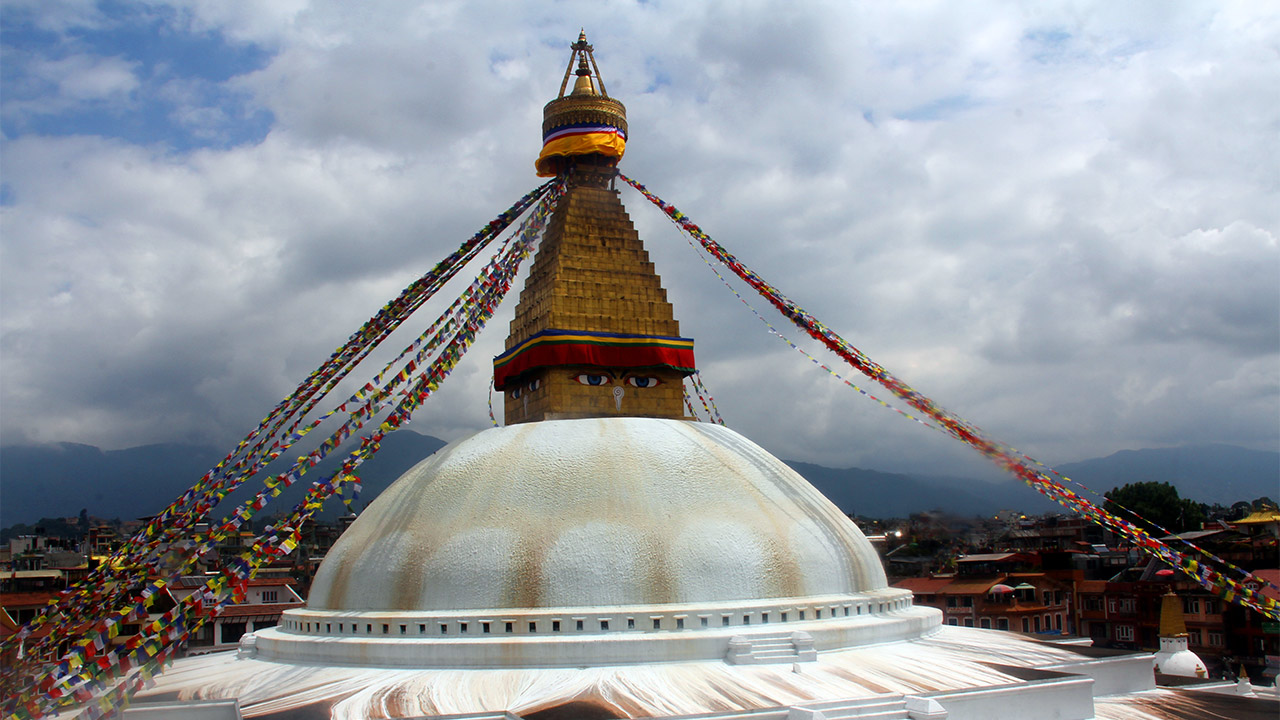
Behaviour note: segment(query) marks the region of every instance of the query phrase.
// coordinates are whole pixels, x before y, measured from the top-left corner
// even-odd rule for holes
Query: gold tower
[[[544,113],[544,148],[537,165],[540,174],[553,174],[565,180],[567,190],[550,219],[511,324],[505,352],[495,359],[495,388],[504,392],[504,415],[506,424],[568,418],[627,416],[684,418],[682,380],[694,370],[692,340],[679,337],[679,326],[658,275],[614,188],[616,165],[625,144],[626,122],[623,104],[607,96],[584,32],[574,45],[559,97],[547,104]],[[563,95],[577,59],[577,78],[570,96]]]

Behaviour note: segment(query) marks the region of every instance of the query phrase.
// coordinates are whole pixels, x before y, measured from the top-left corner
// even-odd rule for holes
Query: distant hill
[[[1160,449],[1126,450],[1105,457],[1060,465],[1058,471],[1100,493],[1128,483],[1148,481],[1167,481],[1178,488],[1180,496],[1203,503],[1228,505],[1241,500],[1251,501],[1264,496],[1275,499],[1280,496],[1280,453],[1253,450],[1227,445],[1216,444]]]
[[[1057,466],[1056,471],[1100,495],[1130,482],[1167,481],[1179,489],[1179,496],[1203,503],[1229,505],[1238,501],[1280,497],[1280,453],[1252,450],[1226,445],[1207,445],[1117,452],[1113,455]],[[956,477],[893,474],[855,468],[839,470],[793,461],[787,462],[844,511],[873,517],[901,517],[918,511],[939,510],[959,515],[987,514],[1006,508],[1030,514],[1062,511],[1061,507],[1013,477],[1006,482],[988,482]],[[1090,500],[1098,500],[1092,494],[1084,493]]]
[[[75,517],[83,507],[96,517],[129,519],[154,514],[180,494],[222,458],[222,453],[210,447],[172,444],[153,445],[108,452],[87,445],[62,443],[0,448],[0,527],[35,522],[44,517]],[[1265,496],[1280,497],[1280,453],[1250,450],[1225,445],[1123,451],[1107,457],[1060,465],[1057,470],[1100,493],[1129,482],[1166,479],[1178,487],[1181,495],[1200,502],[1228,504]],[[899,474],[858,468],[835,469],[804,462],[787,462],[845,512],[873,517],[902,517],[914,512],[937,510],[960,515],[988,514],[1005,508],[1036,514],[1058,510],[1058,506],[1013,478],[1002,484],[964,478]],[[379,453],[358,470],[364,484],[360,507],[374,498],[402,473],[446,444],[442,440],[406,429],[387,436]],[[310,479],[323,476],[331,463],[312,470],[302,483],[274,502],[271,511],[288,511],[301,497]],[[250,495],[247,489],[229,497],[227,509]],[[283,460],[267,470],[279,471],[286,465]]]
[[[883,472],[858,468],[835,469],[796,461],[785,462],[809,481],[844,512],[871,517],[904,517],[916,512],[937,510],[956,515],[986,515],[1001,509],[1015,509],[1027,513],[1052,512],[1056,505],[1020,482],[1014,481],[998,484],[957,477],[923,476]]]
[[[226,453],[207,446],[160,444],[106,452],[92,446],[67,443],[0,447],[0,527],[35,522],[44,517],[76,516],[83,507],[95,517],[129,519],[156,514],[188,488],[224,457]],[[444,440],[402,429],[386,437],[378,454],[357,471],[365,486],[360,503],[373,498],[411,466],[444,446]],[[300,499],[311,479],[321,477],[326,469],[336,467],[333,462],[326,462],[308,472],[303,481],[275,501],[272,508],[286,511]],[[243,490],[227,498],[236,504],[251,494]],[[283,457],[266,469],[281,471],[286,465]]]

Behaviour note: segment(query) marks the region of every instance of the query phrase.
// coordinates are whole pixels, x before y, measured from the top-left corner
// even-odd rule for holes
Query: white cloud
[[[623,169],[684,210],[743,260],[903,379],[1000,438],[1057,462],[1155,444],[1220,441],[1274,449],[1280,436],[1280,301],[1273,282],[1280,273],[1277,108],[1258,88],[1280,85],[1280,63],[1267,48],[1278,21],[1243,4],[934,5],[569,3],[553,8],[495,3],[275,3],[181,3],[173,26],[263,45],[274,53],[264,67],[226,83],[276,118],[260,144],[172,155],[97,138],[12,137],[3,150],[10,204],[3,208],[3,432],[6,443],[25,438],[120,446],[167,439],[233,440],[396,291],[532,186],[542,104],[553,96],[578,27],[586,26],[610,92],[626,102],[633,132]],[[964,449],[863,399],[772,338],[723,290],[661,216],[628,192],[623,197],[656,262],[727,420],[780,455],[830,464],[973,470]],[[485,359],[497,352],[514,299],[414,427],[450,437],[487,423]],[[128,63],[120,59],[83,84],[38,98],[105,96],[127,110]],[[169,91],[190,99],[178,120],[216,136],[237,117],[178,82]]]

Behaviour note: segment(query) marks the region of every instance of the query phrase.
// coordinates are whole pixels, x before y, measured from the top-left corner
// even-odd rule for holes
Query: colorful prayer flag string
[[[51,603],[16,642],[20,643],[43,623],[51,629],[41,650],[50,651],[58,637],[81,636],[61,659],[39,671],[40,653],[28,653],[30,661],[4,670],[4,712],[17,717],[39,717],[67,704],[82,703],[81,717],[98,717],[119,707],[138,686],[129,671],[140,666],[145,675],[156,661],[172,657],[172,648],[225,604],[243,600],[245,585],[264,561],[291,553],[301,541],[301,527],[335,494],[348,504],[358,496],[360,482],[353,470],[376,452],[384,435],[398,429],[454,368],[507,293],[522,261],[526,258],[564,190],[559,184],[546,184],[523,199],[409,288],[390,315],[379,314],[338,351],[291,396],[306,401],[283,401],[229,456],[167,509],[171,524],[138,534],[104,565],[105,571]],[[189,569],[197,558],[230,532],[236,532],[266,505],[395,400],[394,409],[329,478],[314,483],[304,499],[278,528],[268,526],[244,555],[230,560],[203,588],[143,628],[122,647],[110,643],[124,622],[147,617],[148,602],[171,580]],[[536,201],[538,206],[462,294],[426,331],[345,402],[299,430],[302,417],[354,366],[346,360],[361,359],[471,258]],[[299,458],[289,470],[266,479],[263,489],[205,534],[189,539],[179,531],[204,515],[231,490],[331,416],[341,412],[349,418],[315,450]],[[284,436],[265,446],[291,417],[296,418]],[[83,620],[112,607],[119,607],[77,629]],[[390,370],[413,353],[398,374]],[[125,678],[112,689],[103,690],[118,676]]]
[[[707,252],[754,289],[788,319],[849,364],[934,421],[947,433],[969,445],[1051,499],[1117,532],[1143,551],[1184,570],[1207,589],[1225,599],[1254,609],[1273,619],[1280,619],[1280,603],[1207,566],[1203,561],[1185,556],[1131,523],[1115,516],[1036,469],[1041,465],[989,438],[978,428],[946,410],[887,371],[761,278],[715,241],[681,212],[627,176],[619,174],[622,179],[664,212],[683,231],[698,241]]]

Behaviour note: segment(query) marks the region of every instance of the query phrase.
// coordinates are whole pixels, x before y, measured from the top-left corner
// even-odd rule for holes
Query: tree
[[[1105,509],[1157,535],[1163,534],[1156,526],[1173,533],[1199,529],[1206,518],[1202,505],[1191,500],[1180,498],[1177,489],[1168,482],[1147,481],[1127,484],[1106,494]]]

